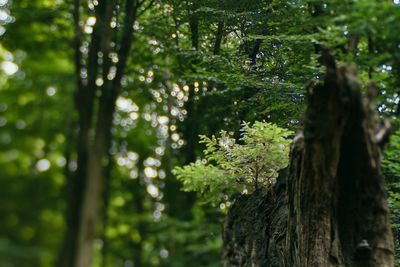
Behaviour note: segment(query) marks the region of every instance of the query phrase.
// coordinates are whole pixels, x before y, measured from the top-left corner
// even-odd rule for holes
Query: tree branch
[[[133,38],[133,26],[135,21],[137,17],[137,11],[138,5],[140,6],[145,1],[139,2],[137,5],[135,0],[126,0],[124,25],[124,28],[118,53],[118,58],[119,60],[117,64],[117,71],[116,75],[114,79],[114,84],[113,88],[116,88],[116,91],[118,91],[121,81],[126,65]],[[117,92],[114,92],[115,96],[116,97]]]
[[[213,50],[213,54],[215,55],[219,55],[221,46],[222,40],[224,33],[224,20],[222,19],[220,19],[218,23],[218,26],[216,34],[214,46]]]

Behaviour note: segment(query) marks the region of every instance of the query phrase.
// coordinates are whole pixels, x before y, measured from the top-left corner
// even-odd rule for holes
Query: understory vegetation
[[[205,201],[215,202],[222,199],[226,201],[232,198],[233,194],[251,193],[259,189],[267,191],[276,181],[279,171],[288,165],[290,139],[287,138],[294,133],[290,131],[279,127],[270,123],[256,121],[253,125],[246,123],[243,124],[241,130],[241,136],[238,141],[232,137],[234,133],[229,133],[225,131],[221,131],[219,136],[212,136],[211,138],[204,136],[200,136],[200,143],[204,144],[206,148],[204,152],[205,157],[189,165],[175,168],[174,173],[183,183],[183,189],[186,191],[195,191],[200,193]]]

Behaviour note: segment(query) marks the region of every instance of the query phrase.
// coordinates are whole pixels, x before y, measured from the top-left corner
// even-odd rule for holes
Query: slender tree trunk
[[[76,98],[76,104],[79,115],[79,127],[77,151],[77,170],[73,178],[69,182],[69,194],[68,209],[66,219],[67,227],[57,266],[62,267],[87,267],[91,266],[93,251],[93,243],[96,236],[96,224],[98,220],[99,210],[101,203],[105,167],[107,166],[108,154],[111,137],[110,133],[115,105],[133,39],[133,24],[137,17],[137,9],[147,1],[125,0],[125,7],[123,28],[117,52],[119,61],[116,65],[116,73],[114,79],[110,80],[107,76],[112,65],[109,55],[111,51],[112,31],[110,23],[116,3],[112,0],[99,1],[95,11],[96,19],[90,44],[86,64],[82,62],[80,47],[82,43],[80,25],[80,0],[75,0],[74,5],[75,37],[75,56],[76,74],[78,78],[83,67],[87,69],[87,78],[79,78],[78,82]],[[100,74],[103,76],[104,83],[101,87],[95,84]],[[148,5],[141,12],[144,13],[155,1],[148,1]],[[99,65],[99,54],[103,55],[103,63]],[[101,91],[101,97],[96,96],[97,91]]]
[[[101,2],[97,7],[96,12],[96,23],[94,27],[87,64],[88,76],[87,85],[79,89],[80,101],[78,110],[81,118],[80,125],[80,133],[82,140],[83,154],[78,152],[78,163],[77,178],[84,184],[79,201],[79,216],[77,216],[79,222],[77,235],[75,243],[76,254],[73,267],[86,267],[91,265],[93,245],[93,241],[96,235],[96,224],[99,201],[102,190],[103,158],[106,152],[105,128],[99,132],[98,129],[94,129],[95,136],[90,134],[93,124],[101,122],[96,122],[93,117],[95,112],[94,107],[97,99],[95,93],[100,89],[96,85],[96,80],[99,74],[98,53],[104,49],[106,40],[104,38],[103,33],[109,33],[109,24],[114,4],[112,0]],[[100,106],[99,113],[103,114]]]
[[[383,178],[380,168],[380,154],[387,131],[387,123],[381,123],[375,112],[374,87],[370,86],[366,97],[362,97],[355,71],[350,67],[336,67],[334,60],[329,54],[325,54],[323,60],[327,65],[327,72],[324,82],[310,85],[307,89],[308,105],[305,114],[304,132],[297,135],[293,141],[288,170],[281,174],[273,190],[267,193],[258,191],[249,196],[241,196],[230,211],[225,228],[224,238],[225,246],[224,260],[225,266],[241,266],[334,267],[338,266],[375,267],[394,267],[394,248]]]
[[[77,153],[77,164],[78,168],[75,173],[70,176],[67,176],[67,207],[65,219],[66,223],[66,229],[56,265],[58,267],[68,267],[73,266],[76,256],[76,245],[79,228],[79,218],[81,211],[81,204],[86,181],[83,178],[86,172],[87,158],[88,153],[86,145],[90,124],[87,120],[90,118],[90,104],[86,112],[82,110],[84,100],[86,102],[88,98],[88,89],[84,94],[84,89],[80,75],[82,64],[81,60],[82,60],[80,49],[82,35],[79,24],[80,20],[80,0],[74,0],[73,12],[75,37],[73,41],[74,47],[74,53],[75,73],[77,81],[77,88],[75,98],[75,104],[79,114],[79,119],[78,123],[79,127],[79,131],[77,135],[77,143],[76,147]]]
[[[145,197],[142,193],[146,191],[140,183],[140,178],[138,177],[132,184],[132,191],[134,195],[132,204],[135,208],[135,212],[140,219],[137,221],[136,228],[140,236],[140,240],[133,243],[132,246],[134,249],[134,266],[141,267],[145,266],[143,258],[143,250],[144,240],[146,240],[146,234],[147,222],[143,221],[142,215],[145,211],[143,200]],[[143,161],[140,161],[139,173],[142,171]]]
[[[113,157],[110,153],[108,156],[108,164],[106,168],[106,172],[104,178],[103,202],[102,213],[102,223],[103,225],[101,238],[103,243],[103,245],[101,249],[101,266],[103,267],[107,267],[107,260],[109,249],[109,244],[107,236],[107,229],[109,222],[109,215],[108,210],[110,205],[111,193],[112,189],[111,186],[111,172],[113,168],[114,163],[113,165],[112,157]]]

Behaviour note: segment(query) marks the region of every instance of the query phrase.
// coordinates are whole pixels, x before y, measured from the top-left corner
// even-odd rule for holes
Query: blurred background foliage
[[[310,79],[319,79],[322,71],[318,66],[318,47],[322,44],[329,47],[340,61],[355,63],[364,85],[373,79],[379,87],[377,108],[381,117],[392,118],[393,134],[384,154],[383,169],[388,181],[397,251],[400,243],[400,36],[397,28],[400,17],[400,2],[396,0],[301,0],[289,1],[267,0],[152,0],[134,24],[135,34],[113,119],[112,142],[107,176],[109,181],[104,192],[101,219],[96,230],[94,266],[174,266],[220,266],[222,240],[221,233],[225,206],[203,205],[192,195],[183,191],[170,170],[202,156],[203,146],[198,144],[198,135],[213,135],[224,129],[238,134],[241,122],[267,121],[296,131],[301,125],[304,100],[304,86]],[[74,49],[73,0],[0,0],[0,267],[55,267],[66,225],[64,219],[67,203],[67,181],[76,169],[77,114],[74,102],[77,76],[74,65]],[[79,24],[86,39],[92,34],[93,16],[83,16]],[[97,4],[97,0],[81,1],[81,12]],[[88,53],[82,45],[81,54]]]

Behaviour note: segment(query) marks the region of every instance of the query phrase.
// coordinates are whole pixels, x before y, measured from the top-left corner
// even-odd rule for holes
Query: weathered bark
[[[373,85],[368,90],[367,97],[362,97],[359,84],[354,69],[345,66],[337,67],[332,57],[327,53],[322,59],[327,66],[327,73],[323,82],[313,84],[308,87],[308,104],[305,114],[304,133],[298,133],[293,142],[287,175],[280,175],[277,185],[269,193],[258,192],[239,198],[229,213],[224,234],[225,251],[224,258],[225,266],[264,266],[327,267],[340,266],[387,267],[394,266],[394,248],[383,178],[380,168],[380,156],[382,144],[386,136],[387,124],[379,121],[375,111]]]
[[[228,267],[238,266],[242,267],[249,266],[287,266],[282,263],[282,249],[285,243],[285,238],[288,210],[285,199],[286,179],[280,179],[271,191],[267,193],[260,190],[250,195],[243,195],[238,198],[230,209],[224,228],[224,253],[223,257],[224,261],[224,266]]]

